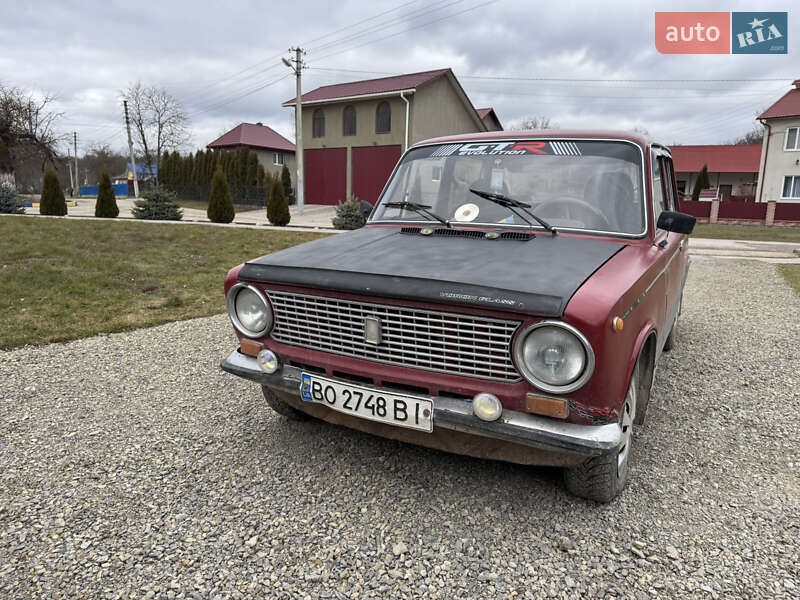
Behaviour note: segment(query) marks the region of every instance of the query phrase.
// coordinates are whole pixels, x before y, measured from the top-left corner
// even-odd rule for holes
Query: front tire
[[[622,432],[620,445],[614,452],[589,459],[577,467],[564,469],[564,477],[567,490],[574,495],[599,502],[608,503],[621,493],[628,481],[630,452],[633,438],[632,432],[635,416],[639,383],[640,361],[636,362],[622,409],[619,422]]]
[[[279,399],[273,391],[269,387],[262,385],[262,392],[267,403],[274,411],[291,421],[306,421],[311,419],[310,415],[296,409],[285,402]]]

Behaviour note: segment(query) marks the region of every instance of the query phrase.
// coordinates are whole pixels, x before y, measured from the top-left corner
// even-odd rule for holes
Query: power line
[[[406,6],[417,3],[416,0],[413,0],[399,5],[393,8],[368,18],[362,20],[334,31],[312,39],[302,43],[301,46],[307,46],[312,43],[331,36],[346,30],[357,26],[398,10]]]
[[[607,78],[557,78],[535,77],[501,76],[459,75],[460,79],[511,81],[552,82],[602,82],[609,83],[616,82],[637,83],[641,82],[648,83],[694,83],[698,82],[709,83],[741,83],[779,81],[783,82],[794,78],[793,77],[773,78],[722,79],[637,79]],[[345,72],[394,76],[402,74],[395,72],[384,72],[324,67],[308,67],[309,69],[316,70],[338,72]]]
[[[319,59],[324,59],[368,45],[386,40],[420,28],[428,27],[434,24],[474,10],[481,7],[495,3],[499,0],[488,0],[488,1],[480,3],[466,9],[452,13],[431,21],[405,29],[395,33],[372,40],[369,40],[363,43],[319,57]]]
[[[309,48],[308,54],[341,44],[343,44],[363,36],[385,30],[400,24],[403,20],[416,19],[429,14],[462,2],[465,0],[438,0],[424,7],[407,13],[400,18],[393,18],[383,23],[379,23],[377,27],[372,26],[361,31],[339,39],[324,44],[316,48]]]

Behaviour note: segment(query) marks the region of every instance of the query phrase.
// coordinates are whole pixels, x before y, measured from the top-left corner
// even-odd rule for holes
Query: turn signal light
[[[240,343],[240,349],[241,353],[248,356],[257,357],[259,352],[262,350],[263,346],[261,343],[257,342],[247,339],[242,339]]]
[[[539,396],[532,394],[526,394],[526,412],[554,418],[563,419],[567,417],[568,409],[566,401],[562,399],[551,398]]]
[[[620,332],[623,330],[624,326],[624,320],[619,317],[614,317],[612,321],[612,329],[616,332]]]

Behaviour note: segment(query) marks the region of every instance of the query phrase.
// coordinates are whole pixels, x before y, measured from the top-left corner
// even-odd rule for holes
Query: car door
[[[659,340],[663,344],[679,310],[687,263],[686,250],[686,236],[657,229],[654,243],[664,253],[665,263],[663,276],[666,280],[665,309],[665,321],[659,329]],[[671,156],[664,150],[653,150],[652,164],[654,220],[657,224],[660,212],[677,210],[677,192]]]

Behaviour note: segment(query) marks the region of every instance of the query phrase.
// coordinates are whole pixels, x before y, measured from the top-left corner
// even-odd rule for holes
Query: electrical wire
[[[408,28],[395,33],[372,40],[353,46],[319,57],[317,59],[324,59],[357,49],[365,46],[384,41],[417,29],[428,27],[434,24],[477,9],[487,5],[495,3],[500,0],[488,0],[457,12],[429,21],[425,23]]]

